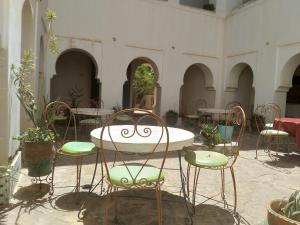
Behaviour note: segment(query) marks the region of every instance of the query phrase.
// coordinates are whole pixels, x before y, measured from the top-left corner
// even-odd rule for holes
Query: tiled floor
[[[241,151],[235,169],[237,183],[238,201],[237,210],[239,215],[235,216],[231,213],[233,198],[233,188],[230,173],[226,172],[226,194],[229,206],[229,210],[223,208],[223,204],[219,195],[220,189],[220,172],[214,171],[202,170],[200,174],[197,201],[196,213],[193,219],[195,225],[221,225],[244,224],[260,224],[266,217],[266,204],[273,199],[285,197],[299,187],[300,167],[300,158],[298,154],[294,154],[289,157],[283,154],[279,154],[277,162],[272,161],[263,150],[259,150],[259,160],[254,159],[256,135],[248,133],[245,138],[245,145]],[[43,184],[41,192],[38,185],[32,185],[30,178],[26,176],[26,169],[23,169],[14,198],[11,205],[1,211],[0,216],[0,224],[15,225],[51,225],[65,225],[76,224],[95,225],[102,224],[104,197],[93,194],[89,196],[84,191],[77,195],[71,191],[74,189],[76,169],[73,162],[66,159],[61,159],[56,171],[55,182],[56,187],[54,196],[49,201],[47,191],[50,187]],[[118,218],[118,224],[127,225],[149,225],[156,224],[156,205],[154,191],[122,191],[118,194],[120,198],[117,205]],[[172,153],[167,157],[165,173],[166,181],[163,187],[163,221],[165,225],[182,225],[189,222],[183,198],[179,195],[180,183],[177,154]],[[94,162],[93,155],[85,160],[85,164],[83,169],[82,184],[90,183]],[[77,216],[81,203],[88,197],[86,208],[87,215],[83,220],[79,220]],[[111,225],[115,222],[113,214],[115,210],[111,210]]]

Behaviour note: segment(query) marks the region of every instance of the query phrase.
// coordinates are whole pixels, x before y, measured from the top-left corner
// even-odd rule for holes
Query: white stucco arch
[[[211,90],[215,90],[214,85],[214,79],[213,74],[210,68],[206,65],[202,63],[196,63],[189,65],[186,69],[184,73],[182,81],[184,85],[184,81],[186,73],[192,66],[196,66],[197,67],[203,72],[205,79],[205,86],[206,88]]]
[[[239,62],[231,68],[226,80],[225,81],[225,90],[228,91],[232,90],[234,91],[238,89],[238,86],[239,78],[242,72],[248,67],[251,69],[253,76],[253,82],[252,86],[254,86],[254,72],[252,66],[245,62]]]
[[[57,60],[55,64],[55,72],[57,72],[57,63],[60,57],[61,57],[65,54],[69,52],[79,52],[84,54],[88,56],[94,64],[96,68],[95,74],[95,78],[99,80],[98,72],[99,68],[98,70],[98,65],[96,60],[93,55],[89,52],[83,49],[77,48],[71,48],[67,49],[62,52],[59,53],[61,54],[58,54]]]
[[[58,46],[60,53],[60,54],[52,54],[48,52],[47,73],[48,81],[50,80],[53,75],[55,75],[56,71],[55,72],[55,67],[57,60],[62,53],[69,50],[70,49],[79,49],[84,52],[85,52],[93,58],[97,67],[97,79],[102,80],[102,43],[97,41],[91,41],[82,39],[63,37],[58,36]],[[47,91],[49,91],[49,85],[46,86],[48,87]]]
[[[277,90],[280,89],[285,89],[287,92],[291,86],[292,88],[292,81],[294,73],[297,67],[299,66],[300,62],[300,53],[297,54],[289,58],[284,65],[280,73],[279,78],[279,84],[277,88]]]

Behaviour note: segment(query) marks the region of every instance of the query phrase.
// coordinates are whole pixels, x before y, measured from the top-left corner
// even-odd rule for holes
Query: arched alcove
[[[213,107],[215,103],[215,91],[213,87],[212,89],[213,83],[213,76],[211,70],[205,65],[201,63],[197,63],[188,67],[188,68],[185,72],[184,77],[183,84],[180,90],[180,115],[189,114],[195,114],[197,101],[200,99],[204,99],[207,103],[207,107]]]
[[[127,80],[124,82],[123,87],[122,107],[125,108],[130,108],[135,106],[135,100],[133,94],[134,96],[132,85],[132,81],[134,76],[135,70],[136,72],[137,67],[143,64],[147,64],[151,66],[152,67],[157,80],[158,80],[159,76],[159,72],[156,64],[150,59],[146,57],[140,57],[136,58],[130,62],[127,68],[126,74]],[[154,98],[156,99],[155,112],[158,113],[160,112],[161,89],[161,88],[158,82],[157,81],[155,95]]]
[[[97,74],[98,68],[95,59],[87,52],[83,50],[79,49],[68,49],[62,53],[57,59],[56,64],[56,74],[52,78],[50,82],[50,97],[52,101],[58,99],[65,101],[73,107],[90,107],[91,99],[99,101],[101,100],[101,84],[97,78]]]
[[[22,12],[21,33],[21,57],[23,54],[24,50],[29,50],[29,49],[33,50],[34,36],[34,21],[33,17],[32,8],[29,0],[25,0],[22,8]],[[29,121],[23,108],[21,106],[20,113],[20,130],[23,131],[27,128],[31,126],[32,126],[30,121]],[[32,73],[32,76],[29,76],[27,81],[31,86],[32,90],[35,91],[35,78]]]
[[[292,65],[291,64],[289,69],[291,73],[286,74],[289,78],[291,81],[291,86],[288,91],[287,93],[286,100],[286,107],[285,116],[288,117],[299,117],[300,115],[300,59],[297,64],[297,65],[296,69],[294,69],[296,64]],[[293,69],[295,70],[293,72],[292,68]],[[292,73],[292,77],[291,75]]]
[[[233,99],[229,100],[231,101],[236,101],[240,103],[245,111],[247,118],[251,118],[253,111],[254,104],[255,92],[253,85],[253,72],[251,68],[248,64],[240,63],[233,67],[231,76],[233,77],[234,76],[237,81],[237,87],[233,92]]]

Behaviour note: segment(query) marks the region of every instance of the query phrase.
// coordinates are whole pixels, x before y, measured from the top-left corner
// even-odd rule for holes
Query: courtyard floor
[[[198,190],[196,213],[193,219],[195,225],[206,225],[261,224],[267,217],[266,205],[270,200],[289,196],[293,191],[299,188],[300,166],[300,156],[295,152],[288,157],[284,152],[279,154],[276,162],[271,160],[263,150],[259,150],[259,159],[255,160],[255,146],[257,135],[248,132],[245,136],[245,144],[235,165],[238,198],[237,215],[233,215],[232,211],[233,195],[233,188],[230,173],[226,171],[226,195],[229,209],[224,208],[220,195],[221,183],[220,173],[216,171],[202,170],[200,174]],[[11,225],[69,225],[74,224],[95,225],[102,224],[104,197],[93,194],[88,196],[85,189],[77,196],[73,191],[75,182],[76,170],[73,162],[68,159],[61,158],[55,174],[55,194],[50,200],[48,194],[49,186],[43,183],[41,191],[38,185],[32,184],[30,178],[26,174],[26,169],[22,169],[21,176],[18,181],[16,191],[10,205],[0,211],[0,224]],[[154,191],[146,191],[122,191],[118,193],[119,198],[117,207],[119,225],[156,225],[156,204]],[[163,225],[182,225],[188,222],[188,217],[183,199],[180,195],[180,180],[177,154],[173,153],[168,156],[165,168],[166,181],[163,186]],[[94,157],[92,156],[85,160],[82,175],[82,184],[89,184],[92,176]],[[88,197],[86,208],[86,216],[83,220],[78,219],[77,215],[82,202]],[[114,225],[114,210],[110,210],[110,222]]]

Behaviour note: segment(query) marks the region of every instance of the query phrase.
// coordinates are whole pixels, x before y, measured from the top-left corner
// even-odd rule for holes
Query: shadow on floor
[[[117,192],[117,209],[115,207],[116,197],[112,197],[109,203],[109,224],[130,225],[157,225],[157,220],[155,192],[151,190],[127,190]],[[105,196],[99,196],[93,193],[89,195],[83,192],[81,193],[70,193],[59,196],[55,199],[53,206],[56,210],[78,211],[86,198],[87,200],[85,207],[85,218],[82,220],[84,225],[103,225],[103,215],[105,199]],[[246,224],[248,223],[237,223],[237,218],[235,218],[231,212],[221,207],[213,205],[202,204],[197,206],[193,225],[223,225]],[[163,225],[181,225],[190,224],[183,198],[179,196],[162,191],[163,207]],[[191,206],[188,202],[188,207],[191,208]],[[116,218],[115,215],[119,215]]]

